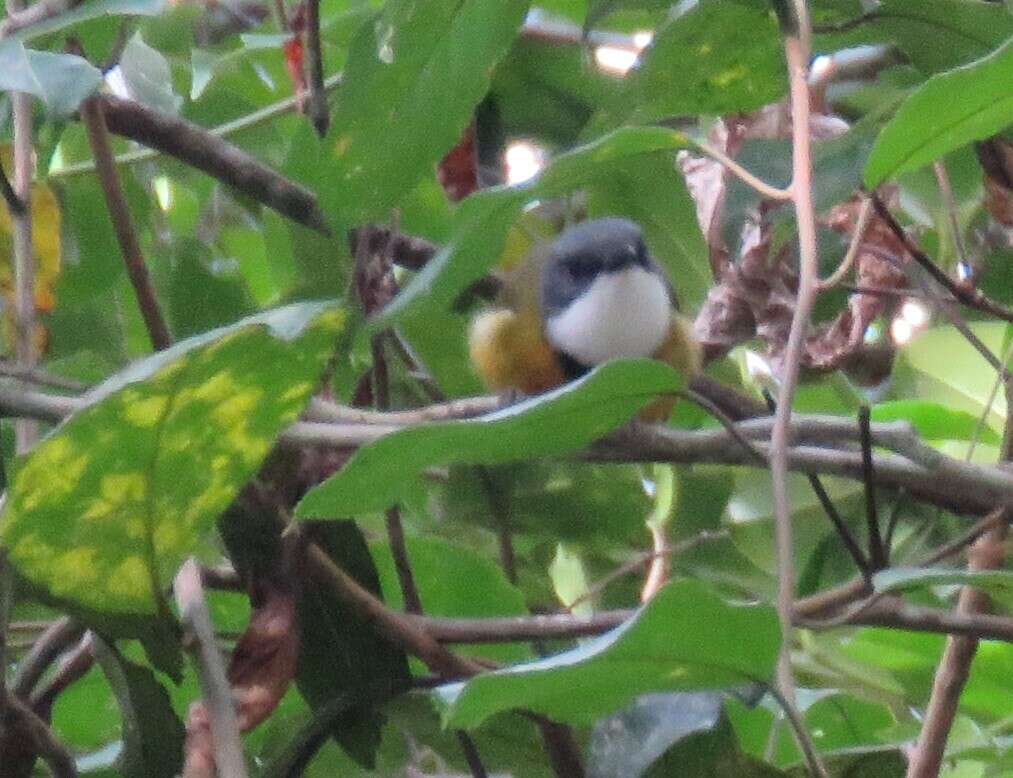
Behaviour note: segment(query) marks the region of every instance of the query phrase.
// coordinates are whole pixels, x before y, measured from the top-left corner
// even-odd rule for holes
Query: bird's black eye
[[[574,280],[581,281],[585,281],[590,279],[596,274],[596,267],[594,263],[582,258],[574,258],[564,263],[568,273]]]

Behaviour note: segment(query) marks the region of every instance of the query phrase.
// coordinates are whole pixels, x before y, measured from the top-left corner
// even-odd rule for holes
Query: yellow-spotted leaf
[[[51,598],[94,612],[117,615],[152,614],[175,569],[261,464],[282,428],[298,418],[347,324],[345,310],[333,303],[300,303],[245,319],[234,325],[188,340],[130,367],[93,391],[85,408],[72,416],[19,463],[0,524],[0,539],[19,573]]]

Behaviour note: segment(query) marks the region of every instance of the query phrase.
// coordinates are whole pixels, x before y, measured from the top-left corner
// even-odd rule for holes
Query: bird
[[[491,391],[538,395],[579,377],[601,364],[618,358],[649,357],[668,363],[689,377],[701,370],[701,349],[693,335],[691,323],[679,313],[675,289],[648,249],[641,228],[633,221],[618,216],[587,220],[563,230],[551,243],[534,272],[514,273],[521,283],[536,287],[535,292],[513,289],[513,304],[500,304],[475,316],[469,330],[469,356],[477,373]],[[657,421],[667,417],[673,404],[671,398],[649,405],[640,418]]]

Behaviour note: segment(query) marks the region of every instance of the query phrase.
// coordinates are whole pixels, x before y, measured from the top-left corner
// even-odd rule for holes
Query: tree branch
[[[324,137],[328,130],[330,118],[323,72],[323,62],[320,35],[320,0],[306,0],[305,57],[305,73],[308,89],[308,99],[306,105],[307,114],[320,137]]]
[[[162,350],[172,345],[172,338],[150,279],[146,263],[140,247],[115,165],[104,114],[102,97],[90,97],[81,104],[80,114],[87,133],[95,161],[97,172],[120,249],[148,333],[155,350]]]
[[[933,686],[920,735],[908,766],[907,778],[935,778],[939,773],[949,733],[956,714],[960,696],[968,678],[979,639],[976,635],[963,634],[949,636],[934,679]],[[1002,566],[1007,525],[1004,521],[978,540],[969,552],[969,567],[971,571],[992,570]],[[961,588],[957,609],[957,616],[972,617],[985,611],[990,607],[990,597],[984,592],[969,585]]]
[[[939,268],[933,260],[920,249],[890,212],[879,196],[874,191],[870,196],[877,214],[887,225],[896,237],[901,241],[908,252],[929,275],[958,301],[966,306],[1007,321],[1013,321],[1013,310],[989,298],[976,288],[958,284]]]
[[[880,486],[904,489],[911,498],[963,514],[982,515],[1003,504],[1013,504],[1013,473],[998,467],[968,463],[948,457],[924,444],[905,422],[873,423],[870,428],[874,444],[901,453],[874,453],[873,460]],[[757,460],[723,429],[688,430],[633,423],[617,430],[575,455],[585,461],[699,463],[758,466]],[[808,445],[795,445],[788,450],[788,468],[793,471],[833,475],[859,480],[863,477],[861,454],[832,447],[858,441],[859,430],[853,420],[827,416],[796,415],[790,423],[790,436]],[[350,451],[405,428],[403,413],[426,419],[427,408],[414,411],[383,414],[363,411],[370,423],[303,421],[292,424],[279,437],[281,447],[299,449],[310,446]],[[22,416],[56,422],[85,405],[84,399],[0,386],[0,416]],[[762,417],[739,422],[739,429],[768,458],[770,444],[762,439],[770,433],[772,418]],[[474,411],[495,403],[494,398],[477,398],[432,407],[437,418],[449,409]],[[317,403],[312,407],[333,409],[337,406]]]
[[[782,656],[779,664],[778,687],[788,705],[795,706],[795,691],[788,654],[791,640],[791,612],[795,588],[790,502],[787,487],[789,434],[793,403],[811,310],[814,302],[817,267],[815,221],[811,190],[811,170],[809,96],[807,83],[809,52],[797,27],[809,24],[803,1],[796,5],[795,28],[785,31],[784,43],[789,77],[792,126],[792,177],[791,189],[798,225],[799,247],[799,281],[796,305],[785,351],[784,370],[781,376],[774,424],[771,434],[770,458],[775,510],[775,539],[778,583],[777,604],[782,626]]]
[[[155,110],[134,101],[103,95],[101,100],[107,125],[110,131],[170,155],[234,188],[292,220],[326,234],[329,228],[312,192],[286,178],[221,137],[181,118]]]
[[[173,588],[182,621],[190,633],[195,645],[191,644],[198,671],[204,701],[209,715],[216,764],[219,774],[231,778],[244,778],[247,774],[233,698],[223,659],[216,642],[210,615],[204,596],[199,565],[191,558],[182,565],[175,579]]]

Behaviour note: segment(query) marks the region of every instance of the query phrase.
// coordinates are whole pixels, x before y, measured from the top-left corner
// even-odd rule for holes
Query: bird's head
[[[541,311],[546,337],[553,348],[568,362],[569,372],[578,373],[610,359],[652,356],[665,339],[672,320],[674,302],[670,285],[648,250],[639,227],[630,220],[612,217],[587,221],[565,230],[552,244],[542,275],[541,290]]]

